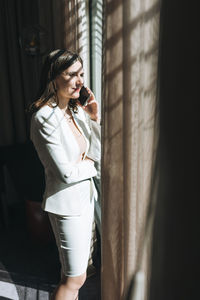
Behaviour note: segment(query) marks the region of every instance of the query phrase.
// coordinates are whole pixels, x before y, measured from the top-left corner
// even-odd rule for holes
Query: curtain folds
[[[18,1],[11,0],[11,1],[2,0],[0,3],[0,29],[1,35],[0,62],[1,66],[0,79],[0,101],[1,105],[0,116],[0,146],[6,146],[24,142],[28,139],[27,120],[25,110],[35,93],[35,89],[38,82],[38,57],[27,55],[24,50],[20,46],[20,42],[22,39],[24,30],[38,23],[38,9],[37,2],[34,1],[28,2],[24,0]]]
[[[199,294],[200,241],[199,206],[200,192],[199,185],[200,155],[199,132],[200,125],[199,110],[199,55],[200,51],[198,41],[200,24],[198,3],[194,2],[190,6],[188,1],[162,1],[161,14],[161,28],[159,64],[159,120],[160,135],[158,151],[157,174],[159,181],[155,213],[154,230],[152,240],[152,253],[151,258],[153,267],[151,275],[149,300],[178,300],[197,299]]]
[[[148,251],[142,256],[142,247],[144,236],[145,221],[150,197],[151,181],[154,163],[157,137],[156,122],[157,118],[156,109],[157,78],[158,45],[160,5],[159,0],[114,0],[105,0],[104,57],[104,97],[103,112],[104,126],[103,131],[104,139],[102,169],[102,253],[102,300],[124,299],[132,278],[137,271],[141,269],[145,276],[144,287],[147,279]]]

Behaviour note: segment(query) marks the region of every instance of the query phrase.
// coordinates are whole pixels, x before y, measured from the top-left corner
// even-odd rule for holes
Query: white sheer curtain
[[[98,0],[96,1],[90,1],[90,25],[91,23],[90,32],[91,32],[90,37],[91,38],[90,43],[91,47],[90,51],[91,73],[91,87],[94,93],[99,104],[99,109],[101,112],[102,92],[102,39],[103,9],[103,0]],[[98,230],[101,235],[101,176],[101,165],[96,163],[96,167],[98,171],[98,175],[95,178],[95,182],[99,195],[98,200],[95,204],[95,218]]]
[[[142,282],[142,292],[139,299],[144,299],[147,276],[147,263],[148,251],[141,257],[146,216],[149,200],[152,174],[153,170],[157,136],[156,125],[156,100],[157,78],[158,44],[160,6],[158,0],[105,0],[104,55],[103,71],[104,77],[103,118],[103,134],[104,138],[102,170],[102,187],[103,193],[102,202],[102,300],[119,300],[124,299],[133,275],[140,271]]]
[[[55,0],[39,0],[40,24],[49,31],[49,49],[65,48],[73,51],[77,51],[81,56],[84,62],[85,80],[86,84],[89,84],[89,71],[90,67],[89,60],[90,55],[89,46],[89,19],[88,0],[69,0],[67,1],[63,0],[59,1]]]
[[[84,0],[68,0],[65,5],[65,46],[67,49],[76,50],[81,56],[83,60],[84,64],[84,71],[85,85],[89,85],[90,78],[89,74],[90,66],[90,59],[89,36],[89,16],[88,1]]]

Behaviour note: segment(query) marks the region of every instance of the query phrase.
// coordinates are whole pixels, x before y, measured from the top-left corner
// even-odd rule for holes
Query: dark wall
[[[153,240],[152,271],[150,295],[149,300],[169,300],[200,299],[199,285],[200,253],[200,224],[199,211],[200,191],[199,174],[200,170],[199,159],[200,154],[199,141],[199,129],[200,121],[198,105],[199,99],[199,50],[198,45],[200,21],[199,12],[194,2],[184,1],[162,1],[161,24],[160,65],[159,64],[160,80],[159,102],[160,108],[160,138],[157,165],[157,175],[159,179],[159,184]]]

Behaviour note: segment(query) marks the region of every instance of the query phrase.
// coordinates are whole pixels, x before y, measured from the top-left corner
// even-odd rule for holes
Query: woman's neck
[[[58,100],[58,105],[61,110],[65,111],[67,110],[70,99],[70,98],[63,97],[63,96],[58,94],[57,96]]]

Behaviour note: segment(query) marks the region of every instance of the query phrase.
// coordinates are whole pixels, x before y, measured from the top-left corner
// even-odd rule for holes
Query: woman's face
[[[75,99],[79,97],[80,90],[83,85],[83,78],[84,74],[82,65],[80,61],[77,61],[65,70],[55,79],[58,96],[65,98],[69,98]]]

